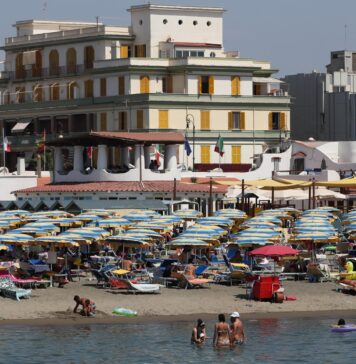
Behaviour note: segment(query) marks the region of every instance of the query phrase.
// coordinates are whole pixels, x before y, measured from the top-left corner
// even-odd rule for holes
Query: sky
[[[356,0],[219,0],[156,0],[151,2],[156,4],[220,6],[226,10],[224,17],[224,36],[225,50],[239,50],[242,58],[254,58],[272,62],[272,68],[279,70],[278,76],[316,71],[323,72],[330,59],[330,50],[356,49]],[[12,0],[0,0],[1,7],[0,16],[0,42],[4,45],[4,38],[15,35],[15,30],[12,26],[17,20],[34,19],[95,21],[95,17],[99,15],[99,21],[109,25],[129,25],[130,21],[129,13],[125,10],[131,5],[136,5],[149,2],[144,0]],[[0,61],[5,57],[0,52]]]

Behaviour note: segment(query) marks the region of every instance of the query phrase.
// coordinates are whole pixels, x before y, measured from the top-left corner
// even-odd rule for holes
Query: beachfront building
[[[289,75],[285,77],[286,85],[283,85],[293,98],[291,109],[291,136],[293,139],[306,140],[311,137],[317,140],[332,141],[351,141],[356,140],[356,51],[343,50],[331,52],[330,62],[326,67],[326,72],[319,73],[315,71],[309,74],[303,74]]]
[[[226,51],[223,42],[223,9],[218,7],[170,6],[146,4],[130,7],[131,22],[130,26],[110,26],[100,23],[36,20],[18,21],[15,25],[17,35],[4,39],[5,66],[0,75],[1,102],[0,109],[0,122],[11,148],[7,154],[5,164],[11,171],[15,169],[17,157],[25,157],[27,168],[35,169],[35,155],[39,144],[86,131],[131,132],[162,132],[179,131],[187,134],[193,151],[188,158],[182,145],[178,145],[177,162],[192,168],[195,161],[195,170],[206,171],[221,166],[224,171],[248,171],[253,163],[253,156],[288,138],[290,130],[289,109],[290,97],[279,89],[279,80],[272,77],[276,71],[269,62],[239,57],[239,53]],[[108,165],[118,165],[122,158],[121,149],[112,147],[108,150]],[[219,136],[224,140],[224,154],[221,158],[213,149]],[[47,150],[45,169],[51,169],[54,157]],[[93,161],[97,160],[98,148],[94,147]],[[67,160],[72,160],[75,152],[71,148]],[[158,142],[155,148],[165,157]]]

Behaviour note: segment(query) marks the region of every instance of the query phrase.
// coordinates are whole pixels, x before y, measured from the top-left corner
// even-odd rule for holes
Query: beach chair
[[[27,289],[19,288],[16,286],[14,282],[12,282],[10,278],[6,278],[2,277],[1,279],[0,277],[0,292],[6,297],[8,297],[20,301],[20,298],[29,298],[32,292],[32,290],[31,289]]]
[[[178,284],[178,286],[179,286],[186,289],[191,288],[202,288],[206,287],[206,285],[215,282],[212,279],[200,278],[189,276],[182,274],[182,276]]]
[[[328,268],[324,263],[323,265],[316,263],[309,263],[307,267],[307,276],[310,282],[326,282],[331,280],[330,275],[330,270],[328,270]]]
[[[110,281],[111,287],[115,289],[125,290],[134,293],[159,293],[160,289],[160,285],[158,284],[144,283],[138,283],[134,280],[124,279],[112,278]]]

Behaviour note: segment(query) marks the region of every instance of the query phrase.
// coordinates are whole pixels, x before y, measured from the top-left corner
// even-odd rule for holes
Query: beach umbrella
[[[206,242],[203,240],[192,238],[186,238],[182,237],[173,240],[166,245],[173,248],[185,247],[200,248],[205,248],[210,247],[210,243]]]
[[[106,219],[100,220],[94,223],[93,225],[96,225],[102,228],[119,228],[124,226],[128,226],[132,225],[132,222],[127,219],[123,218],[110,218]]]
[[[190,219],[192,220],[197,219],[202,216],[202,213],[200,211],[192,209],[188,209],[184,210],[179,210],[174,212],[173,215],[185,219]]]
[[[17,245],[21,245],[19,246],[26,245],[31,245],[34,240],[32,236],[24,234],[16,233],[7,233],[9,234],[0,235],[0,243],[4,244]]]
[[[267,246],[258,248],[251,251],[249,253],[250,256],[271,257],[276,257],[299,255],[300,251],[287,246],[281,245],[269,245]]]
[[[66,233],[68,234],[63,234],[57,235],[57,237],[72,241],[74,241],[80,244],[81,245],[89,245],[91,244],[93,240],[97,240],[93,238],[83,237],[85,236],[81,235],[73,233]]]
[[[150,243],[144,240],[130,236],[126,236],[122,234],[118,235],[113,235],[107,238],[106,241],[111,244],[119,245],[123,245],[123,251],[125,247],[130,247],[137,248],[146,247],[151,245]]]
[[[8,211],[4,211],[0,212],[0,216],[11,216],[24,217],[28,216],[32,214],[33,213],[25,210],[6,210]]]
[[[50,245],[53,247],[78,247],[79,245],[78,243],[69,239],[65,239],[64,237],[58,236],[49,236],[47,237],[39,237],[34,240],[34,243],[37,243],[41,245]]]
[[[79,227],[83,225],[83,221],[80,220],[75,218],[58,218],[54,219],[48,218],[43,219],[37,220],[37,222],[46,223],[50,223],[58,226],[65,227]]]
[[[99,220],[102,219],[97,215],[93,214],[89,214],[84,213],[77,215],[75,218],[79,220],[87,222]]]
[[[151,229],[136,228],[132,228],[132,229],[127,230],[127,234],[145,234],[151,237],[156,238],[164,238],[162,235]]]
[[[85,214],[98,216],[102,218],[103,217],[108,217],[112,216],[113,212],[105,209],[93,209],[85,211]]]
[[[5,249],[5,251],[9,250],[9,247],[6,245],[0,244],[0,251],[4,251]]]

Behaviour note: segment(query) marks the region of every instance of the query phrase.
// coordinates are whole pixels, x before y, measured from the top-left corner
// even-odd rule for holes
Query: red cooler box
[[[272,300],[274,292],[276,292],[280,287],[280,282],[278,276],[260,276],[259,279],[254,282],[252,293],[252,297],[255,299],[260,300]]]

